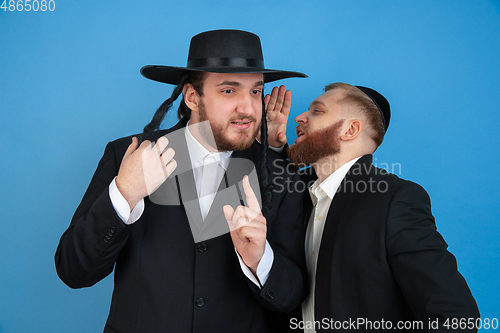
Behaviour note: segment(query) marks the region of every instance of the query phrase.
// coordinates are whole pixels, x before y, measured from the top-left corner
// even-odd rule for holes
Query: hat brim
[[[245,68],[225,67],[211,67],[195,68],[179,67],[156,65],[148,65],[141,68],[140,73],[146,78],[156,81],[175,85],[179,84],[183,75],[188,71],[214,72],[215,73],[264,73],[264,82],[266,83],[282,79],[297,77],[302,78],[308,77],[307,75],[299,72],[268,69]]]

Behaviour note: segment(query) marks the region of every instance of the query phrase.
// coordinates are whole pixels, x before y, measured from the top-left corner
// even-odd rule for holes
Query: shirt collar
[[[189,129],[190,121],[186,125],[185,135],[191,162],[193,166],[198,166],[203,165],[203,161],[206,156],[209,155],[213,156],[226,171],[229,163],[232,151],[220,152],[211,152],[202,145],[192,134]]]
[[[343,165],[324,180],[323,182],[319,183],[319,179],[315,181],[309,190],[312,199],[314,204],[320,199],[320,192],[323,192],[332,200],[342,181],[350,169],[358,160],[361,156],[348,162]]]

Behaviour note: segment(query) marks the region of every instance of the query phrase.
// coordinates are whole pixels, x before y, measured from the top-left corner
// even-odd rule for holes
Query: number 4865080
[[[12,0],[4,0],[0,8],[6,11],[40,11],[55,11],[55,0],[16,0],[18,1]]]

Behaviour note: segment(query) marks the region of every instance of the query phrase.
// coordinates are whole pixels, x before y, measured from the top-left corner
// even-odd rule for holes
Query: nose
[[[258,113],[259,114],[261,113],[262,107],[262,102],[260,98],[256,98],[250,94],[242,94],[241,98],[239,99],[238,104],[236,110],[239,113],[245,116],[253,116]]]
[[[307,111],[299,115],[294,119],[297,124],[303,123],[307,122]]]

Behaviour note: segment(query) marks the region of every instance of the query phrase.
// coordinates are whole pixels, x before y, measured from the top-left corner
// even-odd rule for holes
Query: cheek
[[[317,117],[310,119],[309,118],[308,125],[309,129],[312,130],[316,131],[317,130],[321,130],[328,127],[332,125],[337,121],[331,117],[327,117],[323,116],[324,117]]]
[[[320,130],[320,129],[325,127],[325,124],[318,119],[316,118],[314,119],[309,119],[308,123],[308,127],[307,125],[309,131],[313,131]]]
[[[205,111],[212,124],[225,125],[228,121],[231,113],[228,108],[228,106],[223,103],[207,103],[205,106]]]
[[[234,103],[224,102],[223,103],[219,103],[215,106],[216,110],[218,116],[220,120],[228,121],[235,112],[237,106],[232,104]]]
[[[260,97],[254,102],[253,107],[255,111],[255,115],[254,116],[259,122],[262,116],[262,102],[260,98]]]

